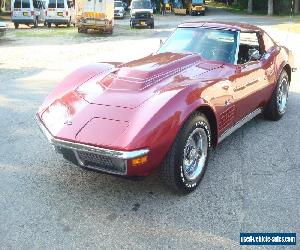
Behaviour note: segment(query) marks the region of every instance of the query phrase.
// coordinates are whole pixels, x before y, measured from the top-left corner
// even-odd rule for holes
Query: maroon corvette
[[[98,63],[78,69],[64,79],[46,99],[40,108],[37,117],[39,125],[57,152],[61,153],[65,159],[80,166],[102,172],[126,176],[146,176],[159,167],[162,178],[170,186],[179,192],[187,193],[193,191],[201,181],[206,168],[210,150],[223,140],[227,136],[260,113],[270,120],[278,120],[285,114],[289,87],[294,69],[292,54],[287,48],[277,45],[266,32],[255,26],[243,24],[203,22],[191,22],[179,25],[176,30],[157,52],[141,59],[125,63]]]

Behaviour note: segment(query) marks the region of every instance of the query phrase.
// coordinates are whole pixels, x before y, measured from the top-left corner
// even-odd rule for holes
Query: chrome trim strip
[[[120,151],[107,149],[78,143],[63,140],[54,138],[44,125],[42,123],[39,117],[37,115],[36,119],[37,123],[39,126],[41,130],[45,135],[51,144],[57,147],[67,148],[69,149],[92,153],[114,158],[125,159],[125,160],[134,158],[146,155],[149,151],[149,149],[143,149],[131,151]]]
[[[225,139],[228,136],[244,125],[246,123],[251,120],[263,111],[262,108],[259,108],[254,111],[250,113],[230,128],[228,129],[219,137],[218,142],[219,143]]]

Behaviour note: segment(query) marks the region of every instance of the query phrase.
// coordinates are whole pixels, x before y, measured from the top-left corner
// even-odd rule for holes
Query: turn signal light
[[[144,156],[132,159],[131,162],[132,165],[135,166],[143,164],[147,162],[148,158],[148,156],[146,155]]]

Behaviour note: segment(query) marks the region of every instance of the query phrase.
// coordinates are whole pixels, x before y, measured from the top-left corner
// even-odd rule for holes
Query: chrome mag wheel
[[[192,181],[198,178],[200,175],[205,165],[207,156],[208,148],[208,140],[207,135],[204,129],[202,128],[196,128],[190,135],[187,140],[184,148],[183,171],[185,176],[187,180]]]
[[[280,83],[278,87],[277,98],[277,100],[278,110],[281,114],[285,112],[288,96],[288,92],[289,86],[288,81],[285,77],[283,78],[282,78]]]

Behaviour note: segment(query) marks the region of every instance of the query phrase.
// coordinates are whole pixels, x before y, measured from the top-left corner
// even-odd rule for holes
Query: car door
[[[267,80],[265,76],[266,72],[264,67],[265,63],[262,57],[258,59],[251,59],[248,53],[250,49],[257,49],[262,56],[263,52],[263,44],[261,44],[258,32],[244,33],[241,32],[239,50],[239,58],[234,82],[233,83],[233,98],[237,108],[236,112],[235,123],[236,123],[243,119],[258,108],[260,107],[263,101],[263,96],[260,91],[265,88],[267,84]]]

